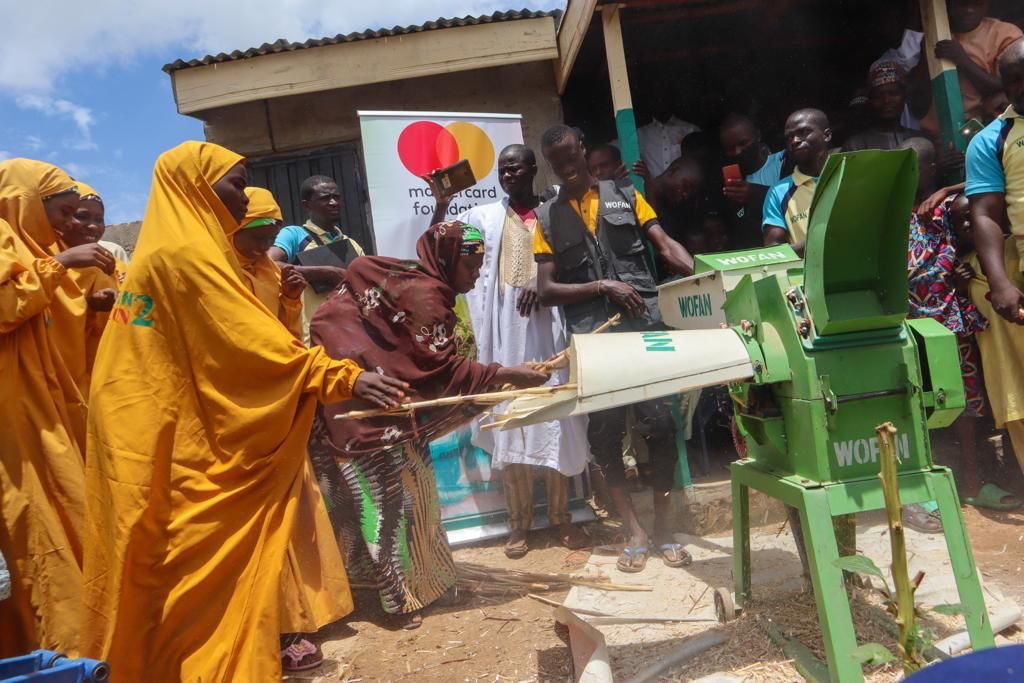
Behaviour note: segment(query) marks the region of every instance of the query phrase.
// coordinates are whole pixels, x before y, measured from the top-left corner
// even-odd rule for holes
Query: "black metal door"
[[[343,201],[341,225],[343,231],[358,242],[367,253],[375,253],[372,232],[366,213],[367,191],[362,175],[357,145],[343,145],[318,150],[304,154],[284,155],[248,160],[248,167],[251,184],[266,188],[273,193],[282,210],[286,223],[300,225],[306,221],[299,194],[300,184],[311,175],[325,175],[333,178],[338,182]]]

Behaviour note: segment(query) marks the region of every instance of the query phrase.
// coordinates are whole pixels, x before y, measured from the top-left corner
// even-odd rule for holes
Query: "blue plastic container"
[[[0,660],[0,683],[36,682],[41,683],[104,683],[109,680],[110,668],[106,662],[83,658],[71,659],[60,653],[46,650],[37,650],[27,655],[8,659]]]

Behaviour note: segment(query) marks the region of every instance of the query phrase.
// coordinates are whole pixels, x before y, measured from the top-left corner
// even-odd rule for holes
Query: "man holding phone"
[[[794,160],[796,167],[791,175],[774,184],[766,195],[763,207],[763,231],[764,247],[789,243],[802,258],[806,239],[810,206],[819,176],[829,155],[832,132],[826,115],[818,109],[809,108],[797,110],[788,117],[784,129],[786,152]]]
[[[561,184],[557,196],[538,207],[533,253],[537,264],[538,295],[543,306],[562,306],[570,333],[589,333],[613,314],[622,313],[623,320],[617,331],[644,331],[665,329],[658,309],[655,271],[647,256],[648,240],[668,270],[686,276],[693,272],[693,259],[683,247],[664,232],[652,207],[629,185],[614,181],[598,181],[591,175],[579,136],[565,124],[550,127],[542,136],[542,152]],[[673,539],[669,523],[670,497],[677,457],[674,420],[667,400],[652,400],[634,404],[635,430],[646,442],[653,474],[656,551],[668,566],[679,567],[691,563],[690,554]],[[641,572],[648,559],[650,539],[635,514],[627,487],[621,448],[626,429],[626,406],[594,413],[589,417],[588,442],[596,464],[604,473],[612,498],[630,537],[616,565],[623,572]]]
[[[770,186],[785,177],[786,160],[784,151],[772,153],[767,145],[763,142],[760,130],[752,119],[743,114],[731,113],[724,118],[719,128],[719,139],[725,164],[722,169],[723,181],[722,193],[728,203],[724,216],[728,223],[730,232],[737,248],[750,248],[762,246],[762,210],[765,196]]]

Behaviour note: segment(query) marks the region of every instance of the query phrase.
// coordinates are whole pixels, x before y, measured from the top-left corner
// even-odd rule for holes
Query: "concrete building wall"
[[[251,157],[306,151],[344,142],[358,142],[360,135],[356,110],[382,110],[517,113],[523,116],[524,141],[539,153],[540,137],[547,126],[562,121],[562,110],[551,62],[541,61],[389,82],[230,106],[197,114],[204,120],[207,139]],[[554,182],[546,165],[539,159],[538,190]]]
[[[141,227],[141,221],[135,221],[133,222],[107,225],[103,236],[103,240],[113,242],[125,248],[130,256],[134,251]]]

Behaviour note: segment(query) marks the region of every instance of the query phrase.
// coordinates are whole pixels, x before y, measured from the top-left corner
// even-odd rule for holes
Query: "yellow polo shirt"
[[[599,197],[598,188],[594,185],[578,200],[569,198],[568,202],[584,222],[591,233],[596,235],[599,204]],[[657,214],[643,196],[637,193],[635,213],[640,226],[645,229],[650,223],[658,221]],[[534,255],[553,255],[553,250],[545,237],[538,221],[537,228],[534,232]]]
[[[766,195],[762,211],[763,232],[770,226],[782,228],[787,232],[790,245],[806,240],[810,205],[815,191],[818,178],[806,175],[795,169],[791,175],[774,184]]]

